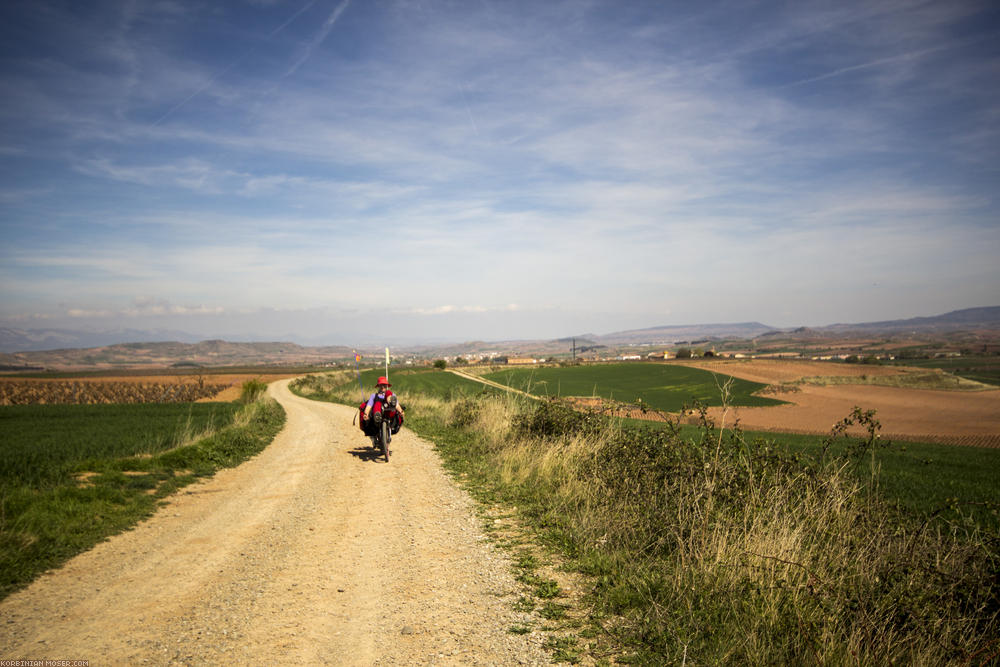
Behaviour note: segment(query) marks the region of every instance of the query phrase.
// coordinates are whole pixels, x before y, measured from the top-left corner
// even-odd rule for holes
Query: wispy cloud
[[[300,52],[290,67],[285,73],[285,77],[291,76],[306,62],[310,59],[315,51],[323,42],[328,36],[337,21],[350,4],[350,0],[342,0],[327,18],[316,34],[307,44],[303,46]]]

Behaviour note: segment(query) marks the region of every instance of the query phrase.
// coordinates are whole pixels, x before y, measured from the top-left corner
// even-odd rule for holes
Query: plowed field
[[[990,447],[1000,447],[1000,390],[978,391],[947,391],[850,384],[826,386],[803,384],[797,390],[777,395],[790,405],[731,409],[725,414],[726,423],[731,424],[737,417],[744,429],[753,430],[826,434],[836,422],[848,415],[854,407],[876,410],[883,436],[895,439]],[[785,383],[808,377],[898,375],[906,371],[898,367],[862,366],[829,363],[768,360],[694,362],[690,365],[768,384]],[[717,421],[723,417],[722,408],[711,408],[709,412]]]
[[[0,405],[37,404],[68,404],[171,402],[208,401],[233,401],[240,397],[242,384],[249,379],[259,379],[266,383],[294,376],[287,374],[253,375],[249,374],[206,374],[200,375],[97,376],[76,378],[24,378],[0,377]]]

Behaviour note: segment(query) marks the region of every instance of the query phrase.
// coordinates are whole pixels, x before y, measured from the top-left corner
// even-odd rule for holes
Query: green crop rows
[[[483,392],[494,393],[499,391],[472,380],[467,379],[446,371],[418,369],[394,370],[390,368],[390,379],[393,391],[404,400],[408,392],[420,393],[445,399],[456,398],[461,395],[475,395]],[[361,371],[364,397],[370,395],[378,377],[384,374],[383,369]],[[355,378],[354,383],[360,397],[362,391]]]
[[[675,413],[695,401],[710,405],[722,405],[722,386],[731,381],[729,404],[736,406],[764,406],[781,405],[782,401],[753,395],[765,385],[684,366],[663,364],[624,364],[565,367],[511,368],[486,374],[486,378],[539,396],[593,396],[634,404],[640,399],[651,408]]]
[[[151,404],[48,405],[0,406],[0,434],[4,435],[0,448],[0,484],[19,483],[39,487],[65,481],[70,474],[86,467],[87,461],[154,454],[179,444],[178,440],[211,427],[218,428],[228,425],[239,407],[236,403],[205,403]]]

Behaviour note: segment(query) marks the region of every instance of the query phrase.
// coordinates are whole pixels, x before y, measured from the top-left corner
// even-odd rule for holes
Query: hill
[[[135,366],[161,367],[181,365],[188,366],[291,365],[321,365],[336,359],[346,359],[353,355],[352,349],[342,346],[306,347],[286,342],[261,342],[249,343],[209,340],[196,343],[168,342],[152,342],[126,343],[82,349],[61,349],[45,351],[31,351],[0,355],[0,365],[7,367],[43,366],[47,368],[111,368]]]
[[[865,334],[880,333],[931,332],[941,333],[962,330],[991,329],[1000,328],[1000,306],[973,308],[958,310],[935,316],[852,324],[837,324],[816,328],[825,333],[861,333]]]
[[[702,324],[654,327],[632,330],[621,331],[599,336],[589,336],[594,340],[606,345],[617,344],[672,344],[679,341],[703,338],[753,338],[776,330],[775,328],[758,322],[747,322],[743,323],[713,324]]]
[[[958,310],[936,316],[863,323],[780,329],[756,322],[662,326],[620,331],[601,335],[590,333],[547,340],[468,341],[464,343],[411,346],[392,345],[394,355],[428,359],[469,355],[476,357],[511,356],[566,356],[575,344],[578,354],[590,351],[606,357],[626,348],[708,342],[725,344],[727,349],[752,349],[757,353],[791,350],[830,350],[854,346],[861,340],[889,337],[904,339],[894,341],[895,346],[924,345],[934,342],[983,351],[993,350],[1000,340],[1000,306]],[[12,353],[0,354],[0,367],[10,370],[43,367],[53,369],[97,369],[183,365],[228,366],[251,365],[322,365],[332,361],[353,359],[353,349],[342,345],[312,347],[290,342],[237,342],[220,340],[143,342],[152,332],[122,331],[115,335],[134,335],[141,340],[135,342],[77,347],[69,341],[86,339],[86,335],[68,331],[0,329],[0,349]],[[371,345],[369,349],[358,349],[369,360],[382,356],[382,346]],[[38,350],[37,345],[56,344],[59,349]],[[177,338],[191,337],[184,333]]]

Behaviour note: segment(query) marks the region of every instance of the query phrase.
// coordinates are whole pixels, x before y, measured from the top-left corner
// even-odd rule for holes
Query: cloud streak
[[[283,76],[288,77],[292,75],[310,59],[315,51],[326,39],[337,21],[350,4],[350,0],[342,0],[327,18],[316,34],[302,49],[290,67]]]

